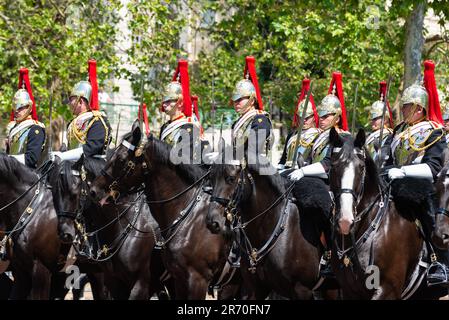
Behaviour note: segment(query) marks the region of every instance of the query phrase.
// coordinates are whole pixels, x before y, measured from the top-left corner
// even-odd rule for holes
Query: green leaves
[[[106,1],[94,0],[85,5],[85,1],[77,0],[70,1],[64,0],[33,1],[15,0],[0,0],[0,48],[4,48],[0,53],[0,110],[4,119],[8,118],[14,92],[17,88],[19,67],[29,67],[33,93],[37,102],[39,118],[45,120],[48,115],[48,107],[51,82],[58,82],[54,94],[54,112],[70,118],[67,108],[63,107],[68,93],[76,82],[87,79],[87,59],[92,58],[97,59],[98,71],[98,78],[100,86],[118,69],[118,60],[114,47],[119,30],[116,26],[118,19],[117,13],[121,5],[119,0],[110,0]]]

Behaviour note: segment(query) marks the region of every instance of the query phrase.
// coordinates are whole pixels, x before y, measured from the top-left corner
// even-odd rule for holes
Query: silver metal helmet
[[[75,97],[82,98],[86,99],[89,106],[90,103],[92,90],[92,87],[89,81],[81,81],[76,84],[75,85],[72,90],[69,98]]]
[[[178,100],[181,95],[182,97],[182,89],[181,84],[177,81],[173,81],[167,85],[164,91],[163,96],[162,103],[172,100]]]
[[[254,86],[252,82],[248,79],[245,79],[238,81],[236,85],[232,94],[232,101],[234,102],[244,97],[256,97],[256,91]]]
[[[309,101],[307,105],[306,113],[305,114],[305,118],[307,118],[310,116],[314,115],[312,103]],[[297,115],[300,119],[302,116],[303,112],[305,103],[305,99],[300,102],[300,103],[297,110]]]
[[[319,117],[322,117],[328,114],[332,114],[341,115],[341,105],[340,101],[337,96],[333,94],[329,94],[323,98],[320,104],[317,109],[319,110],[317,110]]]
[[[414,104],[418,105],[422,107],[426,110],[427,113],[428,109],[428,94],[426,90],[423,86],[417,84],[413,84],[405,89],[402,95],[401,99],[401,103],[402,105],[409,104]]]
[[[26,89],[19,89],[15,94],[13,99],[13,103],[15,110],[17,110],[23,107],[27,106],[31,107],[32,105],[32,101],[29,94]]]

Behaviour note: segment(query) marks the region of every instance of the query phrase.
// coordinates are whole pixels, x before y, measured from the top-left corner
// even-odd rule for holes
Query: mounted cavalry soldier
[[[207,146],[207,142],[202,139],[202,128],[197,116],[192,116],[194,106],[190,94],[188,67],[188,62],[185,60],[179,60],[172,82],[165,88],[161,106],[161,110],[169,116],[169,121],[162,126],[160,132],[160,140],[180,149],[178,155],[185,156],[181,151],[189,150],[189,162],[198,164],[201,163],[201,150]]]
[[[386,96],[387,83],[384,80],[379,83],[380,88],[379,93],[379,100],[373,103],[370,108],[370,116],[372,132],[366,139],[365,145],[373,160],[376,161],[377,156],[379,148],[382,147],[389,136],[393,131],[393,118],[388,99],[386,102],[387,108],[387,112],[384,117],[384,129],[383,134],[382,143],[379,142],[379,138],[381,129],[383,112],[384,107],[384,103]]]
[[[342,74],[338,72],[334,72],[327,96],[323,98],[317,110],[320,118],[319,122],[322,133],[316,139],[313,145],[311,153],[309,157],[306,161],[311,164],[295,170],[288,175],[291,180],[301,180],[304,176],[311,177],[315,177],[327,179],[330,168],[331,160],[331,153],[329,141],[329,135],[331,128],[335,128],[341,137],[349,136],[345,105],[344,98],[342,78]],[[329,234],[325,234],[327,249],[322,258],[320,268],[320,275],[326,277],[334,277],[330,265],[330,254],[329,245],[331,240]]]
[[[313,145],[309,158],[304,160],[311,164],[292,172],[289,176],[291,180],[298,180],[305,176],[310,176],[327,178],[327,173],[330,168],[329,134],[331,128],[335,128],[341,136],[349,135],[345,108],[342,81],[342,74],[334,71],[328,95],[323,99],[318,107],[319,122],[322,133],[316,139]]]
[[[390,148],[390,156],[385,165],[400,166],[388,170],[388,176],[390,180],[400,179],[407,177],[426,179],[430,181],[436,181],[437,174],[441,171],[443,164],[442,154],[447,147],[443,127],[440,107],[434,74],[435,64],[431,61],[424,61],[424,86],[413,84],[404,90],[401,100],[404,119],[394,130],[393,134],[386,143]],[[431,257],[432,263],[428,270],[427,279],[429,285],[439,284],[448,282],[447,278],[449,270],[447,266],[437,262],[437,256],[432,252]],[[435,225],[435,212],[430,209],[420,220],[428,245]],[[439,252],[438,259],[446,256],[447,252]],[[433,204],[429,202],[429,207],[433,209]]]
[[[310,153],[311,155],[313,145],[316,139],[322,131],[318,128],[319,124],[319,119],[313,96],[314,95],[310,95],[310,100],[308,103],[305,113],[304,123],[299,142],[299,147],[297,150],[302,159],[310,159]],[[282,156],[277,167],[280,170],[292,167],[292,162],[294,157],[294,153],[297,147],[297,132],[299,125],[299,120],[303,113],[303,109],[305,108],[305,101],[306,95],[310,87],[310,79],[304,79],[302,83],[302,87],[294,115],[293,123],[292,126],[294,129],[287,137]],[[306,162],[305,161],[304,165],[311,164]]]
[[[257,155],[262,154],[268,156],[273,141],[272,124],[268,113],[263,110],[263,103],[257,77],[255,66],[255,58],[252,56],[247,56],[244,72],[244,78],[236,83],[232,96],[232,101],[235,111],[239,114],[239,118],[232,124],[232,145],[234,150],[234,154],[242,154],[250,148]],[[243,147],[243,150],[238,148]]]
[[[15,93],[13,101],[13,109],[11,113],[11,121],[8,126],[7,147],[7,153],[30,168],[36,169],[40,161],[45,141],[45,125],[37,120],[36,107],[29,80],[28,69],[22,68],[19,72],[19,90]]]
[[[83,155],[86,157],[101,157],[105,155],[108,146],[111,140],[111,127],[105,115],[99,111],[98,90],[96,71],[96,60],[89,60],[88,65],[89,81],[79,81],[73,88],[69,97],[69,102],[71,110],[75,117],[68,125],[67,134],[67,151],[63,152],[57,151],[53,151],[50,155],[50,159],[57,157],[62,161],[66,160],[77,161]],[[71,243],[75,236],[73,228],[67,228],[64,222],[64,216],[58,214],[58,227],[61,240],[66,243]]]
[[[98,91],[96,72],[96,60],[89,60],[88,64],[89,68],[89,81],[80,81],[72,89],[69,99],[70,108],[75,117],[68,125],[67,134],[68,151],[62,152],[54,151],[52,156],[56,156],[63,160],[78,160],[83,154],[87,157],[100,156],[105,154],[111,139],[111,127],[105,115],[99,110]]]

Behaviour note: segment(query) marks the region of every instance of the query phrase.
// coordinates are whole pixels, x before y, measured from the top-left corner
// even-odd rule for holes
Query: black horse
[[[426,270],[425,263],[421,259],[425,254],[423,250],[424,244],[417,220],[424,209],[428,192],[431,192],[432,186],[428,181],[405,178],[387,185],[380,180],[376,165],[364,147],[365,141],[365,134],[363,130],[359,131],[355,139],[349,136],[343,140],[333,128],[330,133],[330,142],[333,149],[329,177],[331,190],[335,196],[334,236],[332,258],[332,264],[345,299],[370,299],[433,298],[447,294],[434,287],[428,289],[425,281],[421,281],[425,276]],[[395,201],[390,201],[391,196]]]
[[[58,194],[58,202],[64,207],[59,209],[69,216],[75,217],[76,232],[78,235],[75,242],[75,246],[78,251],[78,261],[88,269],[93,269],[96,265],[104,274],[105,284],[113,299],[149,299],[154,292],[150,287],[151,277],[151,260],[155,243],[155,229],[157,225],[152,218],[144,194],[133,195],[124,197],[119,204],[112,203],[101,207],[90,200],[88,190],[91,183],[101,172],[105,164],[105,159],[90,157],[83,157],[75,163],[65,161],[61,163],[60,177]],[[154,274],[161,275],[161,271]]]
[[[312,299],[313,291],[319,280],[319,265],[322,249],[320,242],[320,230],[315,223],[321,218],[315,215],[324,213],[300,211],[292,195],[295,185],[277,174],[268,162],[252,164],[248,164],[249,160],[258,158],[250,155],[240,164],[217,164],[213,166],[210,179],[213,187],[213,194],[207,218],[208,226],[213,233],[222,233],[226,239],[236,240],[242,253],[241,270],[247,299],[265,299],[271,291],[292,299]],[[306,179],[304,179],[312,190],[318,181]],[[323,185],[317,188],[323,192]],[[226,153],[223,147],[222,156]]]
[[[206,228],[205,221],[210,195],[204,191],[208,174],[207,169],[197,165],[180,164],[175,166],[170,160],[170,146],[150,136],[146,142],[142,137],[140,127],[135,126],[132,132],[126,135],[121,145],[117,147],[114,154],[107,164],[102,175],[98,177],[91,187],[91,194],[104,204],[113,198],[117,199],[118,194],[125,194],[145,184],[145,192],[150,209],[161,229],[164,240],[162,244],[164,248],[163,253],[165,266],[175,281],[175,299],[205,299],[209,282],[220,272],[225,264],[227,249],[222,237],[210,233]]]
[[[50,294],[51,273],[57,272],[64,264],[64,254],[61,250],[61,242],[58,235],[58,226],[56,213],[51,192],[46,186],[44,177],[40,178],[39,175],[6,154],[0,153],[0,238],[3,239],[2,246],[2,265],[10,261],[9,267],[14,277],[13,288],[10,299],[48,299]]]

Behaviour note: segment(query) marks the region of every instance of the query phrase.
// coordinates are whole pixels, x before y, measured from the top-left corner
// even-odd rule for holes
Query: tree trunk
[[[424,44],[423,27],[424,29],[424,19],[426,8],[425,2],[423,1],[415,4],[413,10],[407,19],[406,26],[405,48],[404,61],[404,88],[406,88],[418,80],[421,80],[421,75],[422,55]]]

